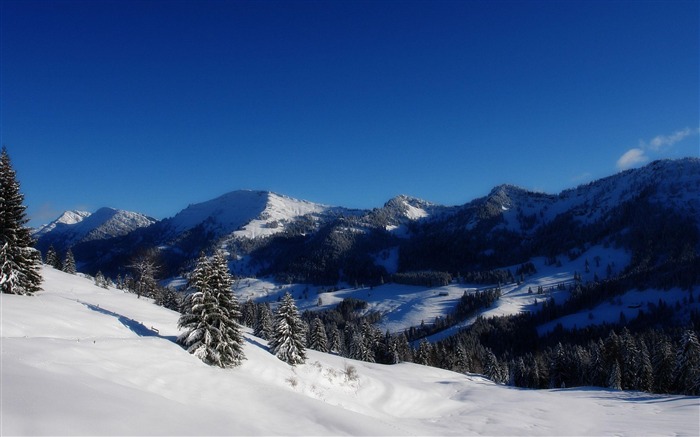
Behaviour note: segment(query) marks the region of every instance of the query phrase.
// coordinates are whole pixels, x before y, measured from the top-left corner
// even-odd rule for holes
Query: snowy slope
[[[247,334],[246,361],[238,368],[224,370],[206,366],[171,341],[177,333],[177,314],[117,290],[96,288],[90,280],[44,268],[45,290],[32,297],[0,295],[2,344],[1,435],[427,435],[699,435],[700,405],[698,398],[585,388],[535,391],[498,386],[476,375],[465,375],[407,363],[393,366],[370,364],[310,351],[308,363],[293,368],[267,353],[265,342]],[[359,379],[347,378],[346,367],[354,365]]]
[[[284,230],[284,225],[290,221],[303,215],[321,213],[328,210],[328,206],[313,203],[269,192],[261,191],[237,190],[208,201],[191,205],[167,221],[170,228],[170,232],[174,234],[181,233],[200,225],[219,235],[233,234],[238,237],[252,238],[271,235]]]
[[[453,283],[446,286],[434,287],[413,286],[390,283],[373,287],[349,287],[326,293],[323,287],[317,287],[304,284],[279,284],[270,280],[249,278],[238,281],[233,290],[241,301],[250,299],[260,302],[269,302],[274,305],[284,293],[289,292],[295,296],[300,310],[320,310],[332,308],[347,298],[355,298],[369,303],[366,311],[377,311],[383,315],[377,325],[381,331],[400,332],[424,322],[430,324],[438,317],[446,315],[454,311],[463,293],[475,293],[494,286]],[[575,273],[579,274],[584,282],[593,281],[595,276],[606,278],[607,265],[611,265],[612,273],[617,274],[630,263],[630,255],[623,250],[600,246],[594,246],[573,261],[565,257],[560,257],[561,265],[548,265],[545,258],[540,257],[530,260],[538,272],[525,278],[522,283],[506,284],[502,286],[502,297],[489,308],[484,308],[472,317],[447,330],[429,337],[429,341],[438,341],[473,323],[477,316],[490,317],[513,315],[526,311],[536,312],[542,307],[535,304],[551,297],[560,304],[569,296],[568,291],[557,290],[557,285],[573,283]],[[647,296],[645,301],[656,302],[659,297],[653,293],[638,292],[639,296]],[[602,323],[609,319],[601,314],[588,323]],[[546,293],[541,296],[535,292],[540,286]],[[590,265],[588,274],[584,271],[587,259]],[[513,273],[519,266],[506,266]],[[638,310],[634,310],[629,319],[633,318]],[[669,299],[669,303],[674,304],[677,300]],[[618,310],[615,317],[620,316]]]

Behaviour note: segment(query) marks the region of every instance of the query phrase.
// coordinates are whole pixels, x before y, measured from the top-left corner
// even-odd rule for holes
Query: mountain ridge
[[[700,158],[685,159],[656,161],[641,168],[628,170],[553,194],[536,192],[510,184],[497,185],[487,195],[457,206],[440,205],[406,195],[395,196],[379,208],[359,210],[313,203],[268,191],[236,190],[206,201],[189,205],[174,216],[139,227],[123,235],[111,235],[77,243],[77,251],[90,272],[101,270],[114,273],[128,264],[128,256],[147,247],[158,247],[166,260],[168,274],[175,274],[202,251],[222,247],[230,253],[242,274],[286,274],[299,281],[332,281],[354,277],[375,281],[387,275],[374,261],[380,253],[398,253],[398,270],[430,269],[454,272],[515,264],[535,254],[550,256],[558,252],[581,251],[588,245],[603,241],[622,241],[632,209],[639,214],[660,215],[656,220],[663,220],[661,209],[695,222],[695,228],[700,230]]]

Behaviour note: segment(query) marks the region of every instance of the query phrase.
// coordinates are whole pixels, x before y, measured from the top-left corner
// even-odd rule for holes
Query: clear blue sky
[[[108,206],[137,211],[159,218],[171,216],[189,204],[204,201],[235,189],[263,189],[321,203],[364,208],[376,207],[400,193],[447,205],[461,204],[488,193],[495,184],[508,183],[553,193],[659,158],[699,156],[700,10],[698,1],[466,1],[462,2],[342,1],[19,1],[1,1],[1,140],[8,148],[34,225],[50,221],[65,209],[95,209]]]

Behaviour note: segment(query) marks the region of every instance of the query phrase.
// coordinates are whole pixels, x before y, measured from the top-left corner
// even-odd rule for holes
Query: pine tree
[[[29,229],[25,226],[28,221],[25,214],[26,206],[22,205],[25,197],[21,194],[19,185],[6,148],[3,147],[0,157],[0,290],[4,293],[26,295],[30,295],[39,290],[42,279],[39,271],[41,264],[41,254],[33,246],[34,242]]]
[[[299,315],[293,298],[288,291],[284,296],[274,318],[274,330],[273,335],[269,343],[270,352],[276,356],[281,360],[293,365],[305,363],[306,358],[306,354],[304,341],[305,335],[304,325]]]
[[[504,382],[501,373],[502,369],[494,353],[490,349],[486,349],[486,352],[484,366],[484,376],[489,379],[497,383],[501,383]]]
[[[654,376],[654,391],[657,393],[671,393],[674,382],[675,357],[672,344],[665,335],[660,338],[656,339],[653,345],[652,363]]]
[[[639,344],[640,358],[639,381],[639,385],[638,389],[648,392],[652,392],[654,385],[653,367],[648,349],[644,341],[640,341]]]
[[[343,341],[341,337],[341,334],[336,325],[332,324],[330,328],[330,332],[329,339],[330,342],[329,349],[331,351],[340,353],[342,348]]]
[[[107,288],[108,287],[106,279],[101,271],[98,271],[96,275],[94,280],[95,284],[96,285],[103,288]]]
[[[620,367],[618,361],[614,361],[608,379],[608,388],[616,390],[622,390],[622,377]]]
[[[310,339],[309,348],[322,352],[328,352],[328,342],[327,337],[324,326],[322,322],[318,316],[313,321],[310,332]]]
[[[390,364],[397,364],[401,362],[401,359],[399,351],[398,341],[395,337],[390,339],[389,348],[389,356]]]
[[[469,372],[470,370],[469,360],[467,356],[466,352],[462,344],[458,344],[455,350],[455,360],[453,368],[454,371],[462,373]]]
[[[208,364],[223,367],[237,366],[245,357],[243,351],[244,340],[237,321],[240,316],[239,302],[231,292],[232,279],[224,255],[218,251],[211,261],[203,255],[199,259],[189,283],[196,291],[188,297],[183,307],[185,311],[179,319],[179,327],[187,330],[178,338],[178,342],[190,352]]]
[[[432,365],[432,358],[431,360],[432,352],[432,346],[427,340],[423,339],[420,343],[417,351],[415,357],[415,361],[417,364],[428,365],[426,366]]]
[[[137,296],[154,297],[158,284],[156,278],[161,268],[159,260],[159,253],[157,249],[152,248],[143,251],[134,256],[129,267],[134,271],[136,292]]]
[[[66,253],[65,258],[63,264],[63,271],[70,274],[76,274],[77,272],[74,256],[71,249],[69,248]]]
[[[60,259],[52,244],[47,250],[45,258],[45,264],[46,264],[58,270],[62,270],[62,264]]]
[[[676,356],[676,365],[675,376],[677,389],[680,393],[688,395],[700,395],[700,343],[694,331],[690,330],[686,330],[683,334]]]
[[[257,305],[257,316],[254,329],[254,335],[261,338],[265,340],[270,340],[274,331],[273,324],[273,316],[268,304],[261,303]]]

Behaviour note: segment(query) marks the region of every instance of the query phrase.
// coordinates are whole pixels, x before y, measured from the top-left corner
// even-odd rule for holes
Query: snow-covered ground
[[[700,399],[696,397],[666,396],[588,388],[537,391],[498,386],[476,375],[467,375],[406,363],[392,366],[364,363],[309,350],[308,363],[292,368],[268,353],[265,342],[246,332],[246,361],[236,369],[220,369],[207,366],[175,344],[178,314],[121,291],[97,288],[87,279],[44,268],[44,290],[32,297],[0,295],[1,364],[0,435],[631,435],[700,435]],[[357,379],[347,377],[352,367],[356,371]]]
[[[436,317],[444,316],[454,311],[461,296],[465,293],[473,293],[492,286],[453,283],[443,287],[427,287],[403,285],[391,283],[375,287],[347,287],[337,291],[325,292],[328,287],[318,287],[302,284],[276,284],[268,279],[241,279],[234,288],[241,302],[250,299],[261,302],[276,302],[287,290],[294,295],[300,310],[317,310],[333,308],[345,298],[355,298],[369,303],[366,311],[378,311],[384,316],[377,325],[382,331],[401,332],[412,326],[433,323]],[[560,304],[568,297],[568,291],[557,290],[557,285],[573,283],[575,273],[580,274],[584,282],[594,280],[595,274],[600,278],[607,277],[607,266],[611,265],[612,273],[617,274],[629,264],[629,256],[625,251],[603,246],[594,246],[573,261],[560,256],[560,265],[547,265],[545,258],[536,258],[531,261],[538,272],[528,277],[520,284],[509,284],[502,286],[502,297],[489,308],[485,308],[473,317],[445,331],[429,337],[430,342],[440,340],[473,323],[478,316],[490,317],[516,314],[526,311],[537,311],[541,302],[550,297]],[[650,294],[648,299],[655,303],[659,298]],[[509,266],[510,271],[514,273],[519,266]],[[544,294],[536,294],[539,287],[544,290]],[[586,260],[590,271],[586,272]],[[597,324],[607,320],[599,319]]]

